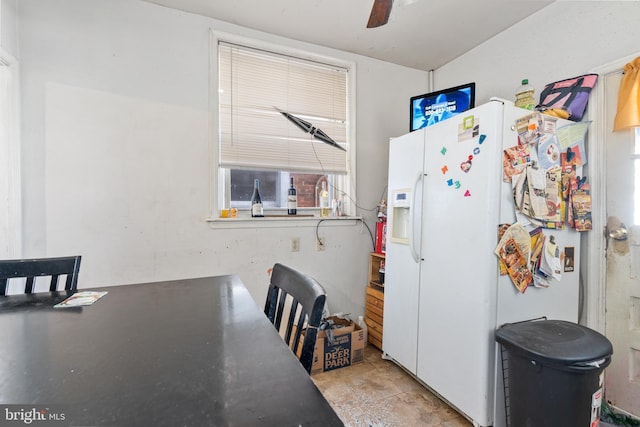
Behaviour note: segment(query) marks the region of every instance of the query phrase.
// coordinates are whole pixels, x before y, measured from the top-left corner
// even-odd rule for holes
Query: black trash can
[[[603,396],[603,370],[609,365],[613,351],[610,341],[598,332],[572,322],[553,320],[537,320],[505,325],[496,330],[496,339],[508,353],[506,362],[505,395],[507,397],[509,427],[578,427],[597,426],[600,416],[600,407]]]

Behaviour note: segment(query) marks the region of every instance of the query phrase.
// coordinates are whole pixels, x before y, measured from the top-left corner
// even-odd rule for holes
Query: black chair
[[[290,267],[276,263],[272,271],[265,308],[265,313],[280,334],[284,334],[283,338],[289,347],[297,354],[302,333],[306,323],[301,351],[298,357],[304,368],[310,373],[313,361],[313,356],[316,338],[321,321],[326,298],[326,294],[321,285],[312,278]],[[283,315],[287,311],[287,316],[283,325]]]
[[[12,260],[0,260],[0,296],[7,296],[9,279],[22,278],[26,278],[25,294],[32,294],[34,290],[35,277],[43,276],[51,276],[49,291],[58,291],[59,275],[66,275],[65,290],[76,290],[81,258],[81,256],[66,257]]]

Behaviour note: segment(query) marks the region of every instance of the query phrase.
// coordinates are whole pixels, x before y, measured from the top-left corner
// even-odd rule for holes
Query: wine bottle
[[[320,193],[320,216],[323,217],[328,217],[329,215],[329,195],[326,187],[326,183],[324,180],[322,183],[322,189]]]
[[[254,188],[253,193],[251,199],[251,217],[263,217],[264,215],[263,210],[263,206],[259,189],[259,180],[255,178],[254,183]]]
[[[290,176],[290,187],[288,191],[288,212],[287,210],[288,215],[296,215],[297,213],[297,193],[296,189],[294,185],[294,178]]]

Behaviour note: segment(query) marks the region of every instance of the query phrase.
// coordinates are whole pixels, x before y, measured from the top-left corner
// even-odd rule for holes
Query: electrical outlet
[[[290,252],[298,252],[300,249],[300,239],[297,237],[293,238],[292,238],[290,242]]]
[[[324,251],[325,249],[325,239],[323,238],[320,238],[316,239],[316,247],[317,251]]]

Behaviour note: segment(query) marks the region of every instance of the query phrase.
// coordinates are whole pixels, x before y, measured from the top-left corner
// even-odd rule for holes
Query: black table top
[[[59,425],[139,426],[339,426],[343,424],[235,274],[206,278],[100,288],[109,293],[89,307],[52,308],[66,297],[68,292],[60,292],[0,297],[0,406],[14,412],[45,409],[52,417],[61,412],[65,419]],[[5,414],[0,413],[0,421],[6,422]]]

